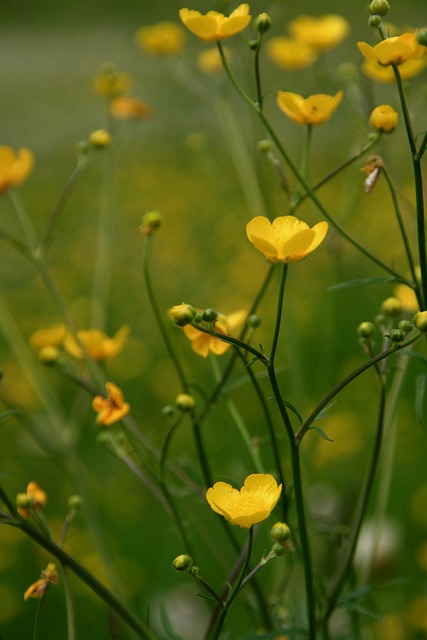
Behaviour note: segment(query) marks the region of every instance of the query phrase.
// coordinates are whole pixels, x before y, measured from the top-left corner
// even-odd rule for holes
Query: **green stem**
[[[283,264],[280,283],[277,303],[277,307],[275,325],[270,355],[269,361],[272,367],[274,364],[278,343],[278,340],[281,326],[281,322],[283,310],[284,293],[285,289],[288,266],[288,264]]]
[[[262,31],[259,35],[257,42],[257,46],[255,50],[255,73],[256,85],[257,103],[260,110],[264,109],[263,108],[263,96],[261,87],[261,83],[260,64],[259,66],[260,58],[260,52],[262,43],[263,35]]]

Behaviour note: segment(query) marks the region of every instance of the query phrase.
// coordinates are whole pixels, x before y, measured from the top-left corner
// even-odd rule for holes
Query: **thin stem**
[[[271,350],[270,355],[270,364],[273,366],[277,349],[282,317],[283,309],[284,294],[287,274],[288,264],[283,264],[279,289],[277,305],[276,317]]]
[[[263,96],[261,86],[261,82],[260,65],[259,67],[261,44],[262,46],[263,33],[261,32],[258,37],[257,46],[255,50],[255,73],[256,85],[257,103],[260,110],[262,110],[263,106]]]

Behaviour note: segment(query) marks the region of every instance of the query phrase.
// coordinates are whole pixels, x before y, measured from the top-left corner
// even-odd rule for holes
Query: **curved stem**
[[[287,274],[288,264],[283,264],[280,283],[278,296],[276,318],[271,350],[270,357],[270,364],[273,366],[277,349],[282,317],[283,309],[284,294]]]

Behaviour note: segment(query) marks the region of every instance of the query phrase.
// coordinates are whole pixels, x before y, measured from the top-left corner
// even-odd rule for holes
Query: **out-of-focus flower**
[[[40,329],[31,334],[29,341],[30,346],[35,349],[40,350],[46,347],[58,347],[62,346],[64,339],[67,334],[67,327],[63,324],[57,324],[50,327]]]
[[[115,98],[124,94],[131,90],[133,82],[130,74],[118,70],[114,64],[108,63],[102,65],[98,73],[93,80],[93,90],[95,94],[102,98],[111,99]]]
[[[122,391],[112,382],[107,382],[106,387],[108,395],[107,398],[100,396],[93,397],[92,406],[93,408],[98,414],[96,421],[99,424],[103,426],[109,426],[119,421],[129,413],[130,406],[124,399]]]
[[[32,170],[34,162],[33,152],[27,148],[21,148],[16,152],[8,146],[0,146],[0,195],[9,189],[17,186],[24,182]]]
[[[119,120],[141,120],[150,117],[152,113],[151,107],[144,101],[135,97],[120,96],[112,100],[109,106],[109,112],[112,117]]]
[[[16,499],[18,513],[24,518],[29,518],[31,515],[31,509],[35,509],[37,510],[43,508],[47,503],[48,498],[46,493],[36,482],[32,481],[28,483],[26,493],[19,493]]]
[[[323,221],[316,224],[312,229],[306,223],[291,215],[278,217],[271,223],[266,217],[260,216],[254,217],[247,225],[246,230],[249,241],[272,263],[280,262],[285,263],[300,261],[317,248],[325,238],[328,228],[327,222]]]
[[[108,337],[103,330],[95,329],[79,330],[76,337],[92,360],[98,361],[117,356],[123,347],[129,334],[129,329],[128,325],[123,325],[116,333],[113,337]],[[64,347],[69,354],[76,358],[81,359],[85,356],[82,348],[71,333],[67,333],[63,341]]]
[[[369,121],[372,126],[379,131],[383,133],[389,133],[393,131],[396,127],[398,122],[398,113],[389,105],[379,105],[371,113]]]
[[[89,137],[89,142],[91,146],[97,149],[101,149],[106,147],[111,144],[112,137],[109,131],[105,129],[100,129],[92,132]]]
[[[281,36],[277,36],[268,41],[266,48],[268,55],[277,66],[287,70],[298,70],[307,68],[314,63],[318,56],[316,50],[310,45],[292,38]]]
[[[417,42],[415,33],[405,33],[399,36],[392,36],[380,42],[373,47],[364,42],[358,42],[357,45],[362,54],[371,61],[376,62],[384,66],[393,65],[400,65],[409,60],[422,58],[424,54],[424,47]]]
[[[215,73],[223,69],[223,65],[222,60],[217,48],[218,47],[212,47],[200,52],[197,58],[197,63],[199,67],[204,73],[211,74]],[[224,48],[224,53],[228,63],[231,59],[231,52],[227,49]]]
[[[223,14],[216,11],[210,11],[206,14],[202,14],[198,11],[185,8],[180,9],[179,14],[181,20],[186,27],[194,34],[205,42],[213,42],[222,40],[231,37],[246,28],[252,19],[249,13],[249,4],[245,3],[239,5],[228,17]]]
[[[402,305],[403,310],[409,313],[414,313],[419,311],[419,306],[417,298],[414,289],[408,286],[403,284],[398,284],[394,289],[393,293],[395,297],[399,299]]]
[[[45,594],[48,587],[52,584],[58,584],[59,576],[55,564],[51,562],[48,564],[46,569],[41,572],[41,578],[32,584],[30,586],[24,593],[24,600],[26,601],[30,598],[34,598],[38,599],[42,598]]]
[[[346,36],[349,30],[349,23],[344,17],[334,14],[327,14],[318,17],[303,15],[297,17],[288,25],[288,29],[293,38],[301,42],[311,46],[320,51],[324,51],[332,48],[339,44]]]
[[[336,95],[332,96],[323,94],[314,94],[305,99],[300,95],[292,92],[278,91],[277,96],[277,104],[283,113],[295,122],[299,124],[316,125],[323,123],[328,120],[341,102],[343,95],[343,91],[338,91]]]
[[[230,344],[222,341],[218,338],[210,335],[199,330],[188,323],[183,329],[185,334],[190,341],[193,351],[202,357],[206,358],[210,352],[216,355],[223,355],[229,349]],[[231,313],[226,316],[219,314],[217,319],[214,325],[215,331],[228,335],[235,329],[242,325],[246,318],[246,312],[242,310]]]
[[[136,41],[140,48],[152,55],[157,56],[170,56],[179,53],[183,48],[185,40],[185,35],[181,26],[171,21],[167,21],[142,27],[136,32]]]
[[[153,210],[147,212],[143,215],[141,224],[139,228],[141,234],[148,237],[156,230],[161,226],[162,222],[162,218],[160,214],[157,210]]]
[[[384,66],[374,60],[368,58],[364,58],[362,66],[362,70],[365,75],[375,81],[387,84],[395,82],[396,78],[392,66]],[[402,80],[407,80],[419,74],[427,65],[427,58],[424,56],[423,58],[408,60],[399,65],[399,72]]]
[[[219,482],[207,490],[206,499],[213,510],[224,517],[232,524],[247,529],[268,518],[278,501],[282,490],[282,485],[278,486],[274,477],[269,474],[251,474],[245,480],[244,485],[239,491],[227,483]]]

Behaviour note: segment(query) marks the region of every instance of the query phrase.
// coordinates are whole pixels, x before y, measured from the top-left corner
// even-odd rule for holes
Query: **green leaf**
[[[320,427],[316,426],[312,426],[308,428],[310,429],[308,430],[313,430],[317,431],[320,436],[325,440],[329,441],[330,442],[336,442],[328,436],[327,435]]]
[[[426,387],[427,379],[427,374],[421,374],[416,377],[415,407],[415,412],[417,420],[421,426],[424,422],[423,414],[424,416],[424,404]]]
[[[303,423],[303,419],[299,412],[297,410],[292,404],[287,401],[283,400],[283,404],[297,417],[301,425]],[[268,396],[268,400],[274,400],[275,402],[276,398],[274,396],[270,396],[269,398]]]
[[[375,284],[387,284],[399,282],[398,278],[394,277],[377,277],[375,278],[367,278],[357,279],[340,283],[327,288],[327,292],[343,289],[355,288]]]

